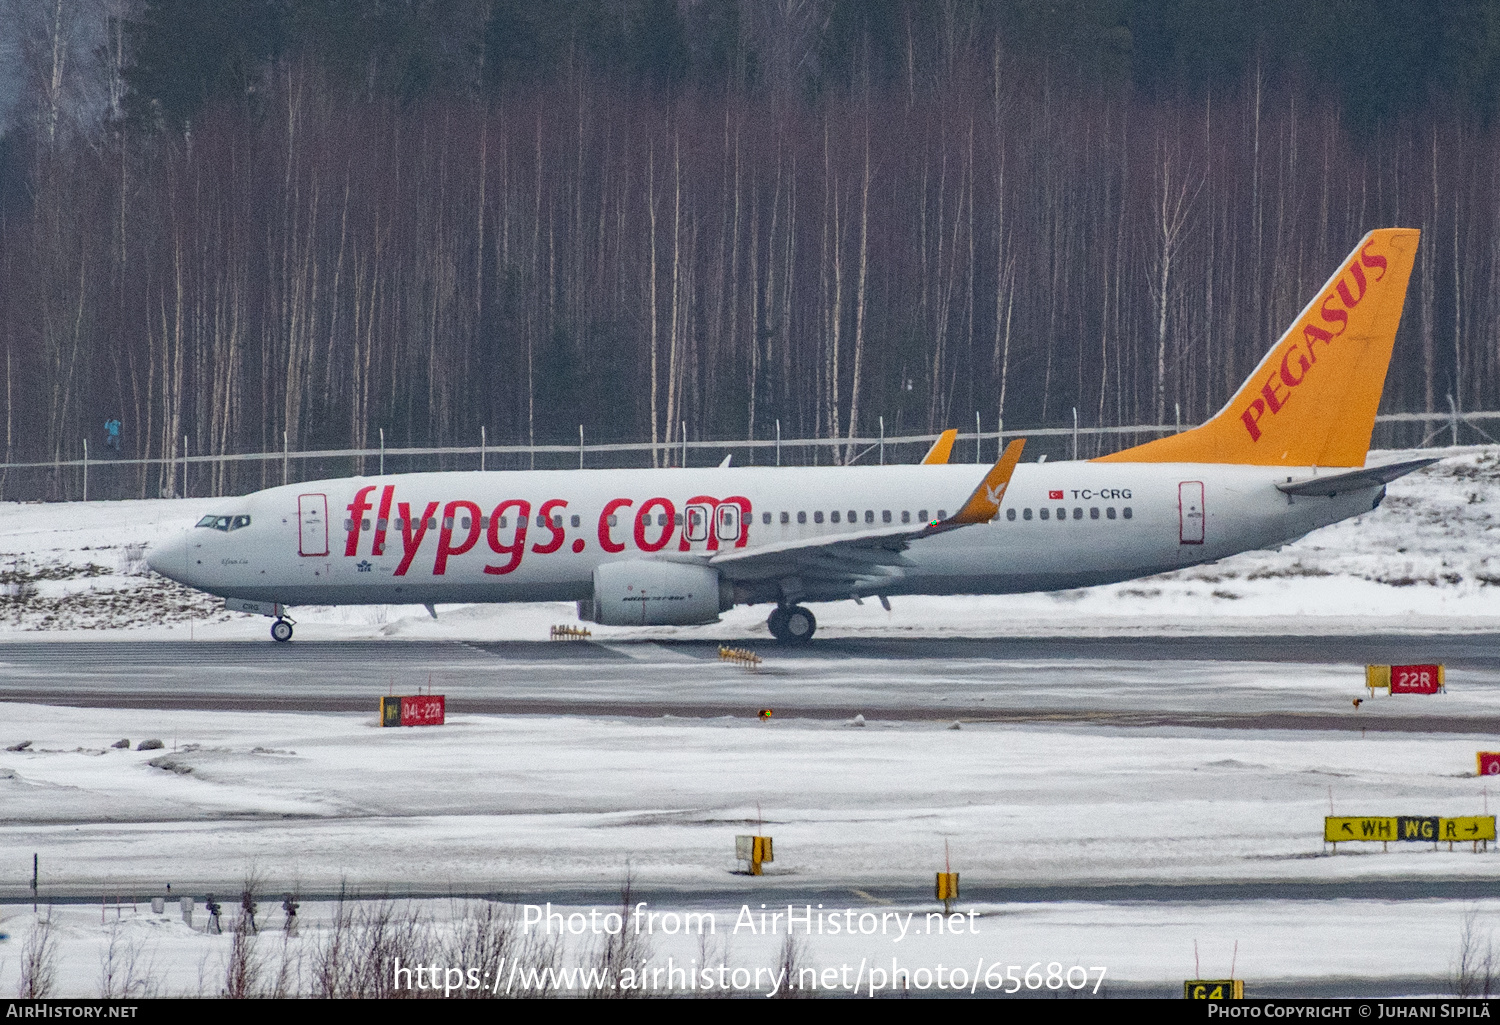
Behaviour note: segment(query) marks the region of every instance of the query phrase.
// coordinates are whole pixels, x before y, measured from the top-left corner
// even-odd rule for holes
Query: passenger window
[[[890,510],[882,510],[882,522],[889,525],[892,521],[892,514]]]
[[[835,510],[830,513],[830,521],[835,524],[840,522],[840,511]]]
[[[216,525],[217,517],[205,517],[206,522],[199,523],[200,526],[207,526],[212,527]],[[351,518],[346,518],[343,522],[343,527],[346,532],[353,529],[353,522]]]
[[[499,519],[499,528],[503,529],[508,526],[508,517],[503,515]],[[614,518],[611,518],[612,526]],[[399,520],[398,525],[399,527]]]
[[[1049,519],[1050,516],[1049,509],[1045,507],[1041,507],[1039,510],[1039,515],[1040,519],[1045,520]]]
[[[580,517],[577,515],[572,515],[570,518],[570,525],[575,528],[579,527],[581,523]]]
[[[901,514],[901,520],[902,524],[908,524],[911,522],[910,515],[910,511],[904,509]]]
[[[1111,520],[1116,519],[1116,511],[1114,507],[1106,507],[1106,517]]]
[[[563,525],[563,515],[559,513],[554,515],[552,519],[553,521],[552,525],[556,528],[561,528]]]
[[[445,517],[443,520],[443,529],[449,530],[453,529],[454,521],[453,517]]]
[[[610,527],[614,527],[618,525],[618,516],[612,513],[608,518],[608,524]],[[503,524],[503,517],[502,519],[502,526]]]
[[[872,524],[875,522],[874,511],[872,510],[866,510],[865,515],[865,524]]]
[[[799,511],[797,514],[797,520],[798,524],[806,524],[807,520],[807,515],[805,511]]]
[[[1098,507],[1090,507],[1090,519],[1096,520],[1100,518],[1100,513]]]
[[[816,524],[820,524],[824,522],[824,513],[821,511],[814,511],[814,521]]]
[[[1075,507],[1073,511],[1073,519],[1080,520],[1083,518],[1083,509],[1080,507]]]
[[[489,516],[483,515],[480,519],[480,529],[485,530],[489,527]]]
[[[926,509],[918,511],[918,521],[924,524],[928,523],[928,513]]]
[[[656,526],[666,526],[666,513],[658,513],[656,519]]]
[[[770,525],[772,521],[771,513],[767,512],[763,512],[762,517],[762,521],[763,525]]]
[[[368,532],[371,528],[371,524],[370,519],[366,518],[362,520],[361,527],[362,531]]]
[[[858,522],[857,510],[849,510],[847,516],[847,523],[854,524]]]
[[[1132,511],[1131,507],[1123,507],[1123,518],[1128,520],[1132,518]]]
[[[1057,520],[1066,520],[1067,516],[1067,510],[1063,507],[1059,507],[1057,511]]]
[[[939,509],[937,515],[937,519],[940,521],[947,519],[947,515],[946,511]]]
[[[470,517],[466,516],[460,520],[461,529],[470,531],[472,522]]]
[[[1023,519],[1029,521],[1032,519],[1032,510],[1028,507],[1023,510]]]
[[[394,521],[394,529],[399,530],[403,529],[405,522],[402,518],[396,518]]]
[[[435,517],[427,519],[427,525],[428,529],[436,529],[437,525],[437,519]]]
[[[1007,510],[1007,518],[1010,522],[1016,520],[1017,516],[1016,511],[1013,507]]]
[[[388,519],[378,519],[376,525],[376,529],[382,531],[388,530]],[[246,516],[246,525],[248,525],[249,520]]]
[[[680,511],[673,514],[673,525],[679,527],[683,524],[683,515]]]
[[[787,525],[790,521],[790,516],[788,512],[782,511],[780,514],[780,523],[783,525]]]

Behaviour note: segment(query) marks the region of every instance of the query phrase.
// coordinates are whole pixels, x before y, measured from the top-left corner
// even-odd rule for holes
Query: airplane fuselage
[[[825,468],[738,467],[641,470],[450,472],[349,478],[289,485],[223,501],[217,523],[191,530],[152,553],[152,567],[193,587],[228,598],[285,605],[381,604],[588,600],[600,564],[635,559],[712,563],[716,555],[847,536],[944,519],[985,479],[986,465]],[[794,600],[837,600],[860,594],[996,594],[1065,589],[1123,581],[1279,545],[1320,527],[1373,509],[1384,492],[1380,486],[1330,497],[1292,497],[1276,489],[1276,483],[1316,475],[1314,469],[1212,464],[1057,462],[1019,465],[993,521],[913,540],[896,567],[875,580],[827,585],[810,573],[803,579],[741,579],[730,562],[721,569],[736,605]]]

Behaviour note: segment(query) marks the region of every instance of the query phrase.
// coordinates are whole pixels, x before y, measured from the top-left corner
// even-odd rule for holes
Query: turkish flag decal
[[[1049,500],[1063,500],[1064,496],[1064,492],[1061,490],[1049,490]]]

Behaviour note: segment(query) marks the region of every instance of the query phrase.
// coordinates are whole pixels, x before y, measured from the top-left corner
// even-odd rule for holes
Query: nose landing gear
[[[289,642],[293,635],[293,621],[287,618],[277,618],[271,626],[271,637],[278,642]]]
[[[785,607],[779,606],[770,614],[767,624],[770,631],[777,640],[785,644],[801,644],[810,640],[816,629],[816,620],[812,612],[804,607],[795,605]]]

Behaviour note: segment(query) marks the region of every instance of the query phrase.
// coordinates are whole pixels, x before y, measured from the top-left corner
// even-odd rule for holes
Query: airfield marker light
[[[773,714],[773,710],[769,708],[759,709],[758,716],[763,722],[771,719]]]
[[[951,858],[949,850],[949,842],[945,838],[945,867],[944,871],[936,873],[935,890],[936,899],[943,904],[945,916],[952,913],[952,905],[959,897],[959,873],[953,872],[951,868]]]

